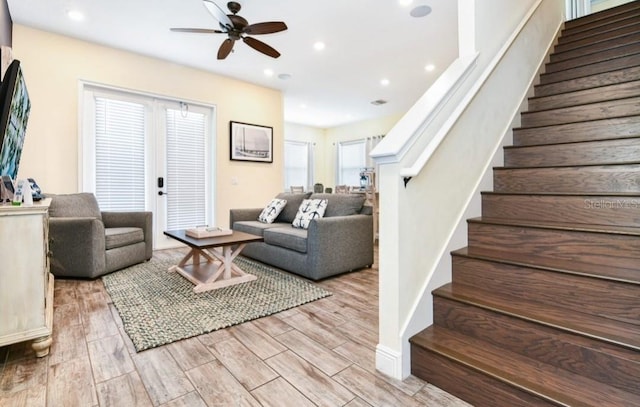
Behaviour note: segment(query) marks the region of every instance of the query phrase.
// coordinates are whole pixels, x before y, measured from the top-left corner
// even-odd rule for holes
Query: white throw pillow
[[[286,200],[274,198],[262,211],[257,220],[264,223],[273,223],[285,206],[287,202]]]
[[[307,229],[312,219],[318,219],[323,217],[328,203],[328,199],[304,199],[299,207],[295,218],[292,223],[292,226],[298,228]]]

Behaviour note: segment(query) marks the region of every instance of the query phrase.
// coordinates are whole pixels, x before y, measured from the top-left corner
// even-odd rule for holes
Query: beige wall
[[[386,134],[402,116],[398,114],[375,119],[367,120],[328,129],[323,129],[289,123],[285,124],[285,140],[310,142],[314,143],[315,161],[314,172],[315,170],[315,182],[320,182],[326,187],[334,187],[336,182],[336,147],[337,143],[351,140],[356,140],[374,136]]]
[[[223,226],[228,224],[228,212],[230,208],[260,206],[283,187],[283,100],[280,92],[176,64],[49,33],[19,25],[13,25],[13,56],[21,62],[32,104],[20,169],[19,178],[34,177],[45,191],[56,193],[78,192],[79,82],[85,81],[217,106],[216,153],[215,223]],[[274,164],[236,162],[229,161],[229,121],[238,121],[272,126],[274,131]],[[232,185],[232,179],[236,179],[238,184]]]

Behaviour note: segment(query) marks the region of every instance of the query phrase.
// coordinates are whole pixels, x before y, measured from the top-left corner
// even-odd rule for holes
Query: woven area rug
[[[328,291],[306,281],[267,265],[239,256],[233,261],[243,270],[256,276],[257,280],[202,293],[193,293],[194,285],[178,274],[167,271],[170,266],[177,264],[180,258],[161,260],[153,258],[148,262],[140,264],[103,276],[103,282],[124,323],[124,328],[138,352],[148,349],[269,315],[331,295]]]

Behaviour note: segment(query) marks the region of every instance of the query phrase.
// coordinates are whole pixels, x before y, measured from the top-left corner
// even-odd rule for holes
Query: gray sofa
[[[57,195],[47,194],[52,200],[49,210],[49,235],[50,269],[54,276],[92,278],[148,260],[152,257],[152,212],[101,212],[95,197],[92,193],[75,193],[77,194]]]
[[[373,221],[370,207],[364,206],[364,196],[357,194],[335,194],[305,193],[301,194],[283,193],[276,197],[287,200],[287,205],[272,224],[261,223],[257,219],[263,208],[241,209],[230,209],[230,227],[235,230],[263,236],[265,242],[249,243],[242,252],[243,255],[313,280],[317,280],[372,265],[374,260],[373,233]],[[327,199],[328,203],[324,217],[312,220],[307,230],[291,227],[301,201],[306,198],[315,199]]]

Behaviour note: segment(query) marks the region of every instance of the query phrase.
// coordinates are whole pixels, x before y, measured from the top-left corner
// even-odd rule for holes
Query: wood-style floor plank
[[[262,406],[267,407],[313,407],[316,405],[313,403],[286,381],[282,378],[278,378],[252,391],[253,396],[259,401]]]
[[[260,405],[251,395],[231,374],[220,361],[216,360],[205,365],[189,370],[186,373],[205,402],[211,406],[246,406],[251,407]]]
[[[99,406],[110,407],[128,406],[145,407],[152,407],[153,405],[138,373],[134,371],[129,373],[97,384]]]
[[[288,351],[268,359],[267,363],[285,379],[318,406],[325,407],[342,406],[353,399],[356,396],[346,388],[338,383],[308,362],[290,351]]]
[[[373,407],[372,401],[400,400],[403,394],[423,406],[465,406],[448,394],[413,377],[398,381],[381,374],[375,370],[375,349],[378,338],[377,269],[372,268],[346,274],[315,283],[333,292],[332,296],[253,321],[137,353],[123,326],[121,318],[99,279],[89,281],[59,278],[55,280],[53,342],[49,356],[36,359],[29,341],[0,348],[0,407],[115,406],[167,407],[314,406]],[[362,381],[363,371],[374,378],[391,396],[366,399],[359,394],[369,388]],[[171,258],[184,250],[155,251],[156,258]],[[357,375],[349,380],[345,379],[351,374]]]

